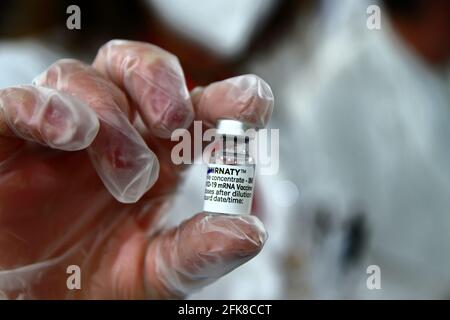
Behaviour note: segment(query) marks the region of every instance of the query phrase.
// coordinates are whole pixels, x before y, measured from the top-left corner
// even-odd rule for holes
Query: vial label
[[[241,166],[233,165],[229,165],[209,164],[207,172],[204,200],[204,206],[203,210],[207,212],[233,214],[250,214],[253,196],[254,172],[254,165],[245,165]]]

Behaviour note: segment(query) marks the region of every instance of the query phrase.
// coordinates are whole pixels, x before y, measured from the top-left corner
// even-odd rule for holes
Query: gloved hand
[[[250,75],[233,78],[194,90],[191,97],[186,87],[182,70],[176,57],[165,51],[149,44],[116,40],[108,43],[101,48],[92,66],[73,60],[61,60],[51,66],[30,85],[0,90],[0,297],[41,299],[64,298],[172,298],[182,297],[222,276],[253,257],[260,251],[266,239],[266,232],[261,222],[254,216],[224,216],[199,213],[172,230],[162,230],[163,218],[168,204],[176,193],[185,167],[174,165],[169,157],[174,143],[168,139],[175,128],[189,128],[195,118],[209,126],[221,117],[247,120],[259,128],[267,123],[273,109],[273,97],[268,85],[258,77]],[[66,283],[69,276],[66,268],[75,264],[81,268],[81,290],[69,290]]]

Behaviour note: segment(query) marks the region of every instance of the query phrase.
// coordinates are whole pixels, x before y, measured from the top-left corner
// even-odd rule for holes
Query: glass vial
[[[248,129],[252,128],[242,121],[223,119],[218,121],[216,135],[216,145],[208,164],[204,200],[204,211],[212,213],[235,214],[250,214],[252,205],[254,186],[255,165],[254,160],[250,153],[249,145],[253,135],[250,135]]]

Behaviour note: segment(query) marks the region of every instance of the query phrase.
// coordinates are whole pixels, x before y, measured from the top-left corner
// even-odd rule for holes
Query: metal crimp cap
[[[216,133],[220,135],[240,136],[244,137],[248,136],[252,137],[247,131],[247,130],[252,129],[256,130],[249,124],[245,122],[236,120],[226,119],[219,119],[217,122],[217,128]]]

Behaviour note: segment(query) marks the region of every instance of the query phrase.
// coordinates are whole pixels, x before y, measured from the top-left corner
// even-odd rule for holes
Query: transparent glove
[[[273,109],[273,97],[268,85],[256,76],[247,75],[215,83],[188,93],[182,70],[176,57],[150,44],[116,40],[108,43],[101,48],[92,66],[73,60],[61,60],[52,65],[30,85],[0,90],[0,297],[33,299],[76,298],[91,299],[180,298],[210,283],[253,257],[261,250],[266,238],[266,232],[261,222],[254,216],[227,216],[199,213],[172,230],[163,229],[166,208],[176,194],[185,166],[174,165],[169,157],[174,143],[168,139],[175,128],[190,128],[194,119],[213,125],[219,117],[244,119],[259,127],[266,124]],[[71,266],[79,266],[81,273],[81,290],[70,290],[67,285]]]

